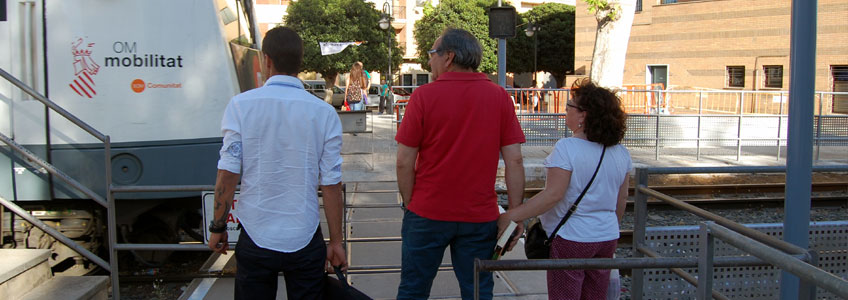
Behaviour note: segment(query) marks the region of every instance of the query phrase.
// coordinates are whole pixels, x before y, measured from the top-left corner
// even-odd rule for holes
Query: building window
[[[642,10],[642,0],[637,0],[636,2],[636,6],[635,11],[637,12],[641,12]]]
[[[418,86],[426,84],[429,82],[429,74],[416,74],[416,85]]]
[[[679,1],[677,0],[661,0],[660,4],[671,4],[676,3]]]
[[[833,92],[848,92],[848,65],[832,65],[831,69],[833,81]],[[848,95],[833,95],[833,113],[841,113],[848,114]]]
[[[783,78],[783,65],[768,65],[764,66],[763,65],[765,77],[765,88],[782,88]]]
[[[727,66],[727,87],[744,87],[745,75],[745,66]]]
[[[405,86],[413,86],[413,82],[412,81],[413,79],[412,74],[403,74],[401,80],[402,78],[402,85]],[[405,90],[409,93],[411,93],[413,89],[409,88],[405,88]]]

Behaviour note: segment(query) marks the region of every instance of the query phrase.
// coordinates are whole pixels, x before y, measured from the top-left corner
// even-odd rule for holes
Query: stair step
[[[48,281],[53,276],[47,261],[50,254],[50,250],[44,249],[2,249],[0,252],[0,299],[16,299],[44,282]]]
[[[104,300],[108,299],[108,291],[107,291],[109,280],[108,276],[56,276],[31,291],[20,298],[22,300],[58,299],[69,300]]]

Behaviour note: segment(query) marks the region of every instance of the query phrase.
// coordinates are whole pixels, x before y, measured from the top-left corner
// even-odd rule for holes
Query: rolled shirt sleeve
[[[340,153],[342,146],[342,128],[340,120],[337,114],[334,112],[327,117],[324,147],[323,152],[320,158],[319,163],[320,185],[332,185],[341,182],[342,172],[341,168],[343,160]]]
[[[219,160],[217,166],[218,170],[225,170],[237,174],[241,173],[243,153],[242,142],[240,131],[240,121],[236,113],[235,108],[234,101],[231,100],[225,110],[222,120],[223,145],[219,153]]]

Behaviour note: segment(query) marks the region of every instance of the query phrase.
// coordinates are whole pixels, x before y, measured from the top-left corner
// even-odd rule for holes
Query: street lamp
[[[533,80],[534,88],[536,88],[537,80],[536,76],[537,70],[537,39],[535,33],[539,31],[540,27],[539,25],[531,22],[532,23],[528,23],[527,27],[525,30],[525,35],[528,37],[533,37],[534,47],[534,65]]]
[[[390,0],[386,0],[382,7],[382,15],[379,21],[379,25],[382,30],[387,30],[388,40],[388,71],[386,75],[386,84],[388,89],[387,94],[385,90],[384,93],[387,103],[391,108],[392,103],[388,101],[393,98],[392,89],[392,84],[391,61],[392,36],[390,30],[391,13],[392,13],[391,7]]]

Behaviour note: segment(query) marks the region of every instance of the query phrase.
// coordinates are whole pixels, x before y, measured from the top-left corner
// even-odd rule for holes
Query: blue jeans
[[[364,110],[364,105],[363,101],[359,101],[361,102],[350,104],[351,111],[359,111]]]
[[[402,227],[402,261],[401,280],[398,292],[397,299],[425,299],[429,297],[433,281],[441,264],[445,248],[449,245],[454,272],[458,280],[462,299],[473,299],[474,287],[473,280],[474,272],[473,267],[474,259],[478,258],[486,260],[492,257],[497,235],[497,226],[496,221],[481,223],[435,221],[417,215],[410,211],[405,211]],[[480,299],[493,299],[493,277],[491,272],[481,272],[479,277],[480,283]]]

